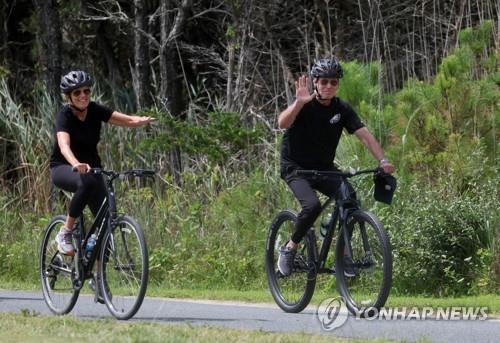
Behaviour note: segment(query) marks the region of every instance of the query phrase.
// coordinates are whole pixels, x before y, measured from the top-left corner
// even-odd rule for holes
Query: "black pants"
[[[74,193],[73,197],[70,203],[69,210],[69,216],[77,218],[81,214],[86,205],[88,205],[93,215],[96,215],[102,203],[106,196],[105,186],[101,175],[89,173],[84,174],[73,171],[71,165],[58,165],[50,169],[52,182],[58,187],[64,190]]]
[[[312,180],[290,174],[284,177],[285,180],[299,202],[301,206],[301,210],[298,215],[292,240],[296,244],[300,242],[306,234],[308,229],[312,226],[321,212],[321,203],[316,193],[316,190],[329,197],[336,197],[341,181],[340,179],[333,178],[322,180]],[[349,183],[348,185],[351,195],[351,196],[355,198],[355,193],[353,188]]]

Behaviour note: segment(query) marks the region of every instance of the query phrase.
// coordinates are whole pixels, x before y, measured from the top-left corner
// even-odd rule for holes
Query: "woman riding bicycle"
[[[278,125],[280,129],[287,129],[284,135],[281,150],[281,176],[291,189],[301,206],[301,210],[297,217],[293,235],[286,245],[281,247],[278,262],[278,268],[282,275],[287,276],[291,274],[295,255],[298,245],[321,212],[321,205],[316,190],[330,197],[336,196],[340,180],[333,179],[319,180],[312,180],[295,175],[294,171],[298,169],[335,170],[334,161],[336,150],[344,128],[351,134],[355,134],[358,139],[365,145],[386,173],[393,173],[395,168],[384,156],[383,150],[378,142],[361,121],[357,114],[350,105],[336,96],[343,73],[343,69],[334,56],[333,57],[318,60],[312,67],[310,73],[314,87],[314,91],[311,95],[308,87],[310,80],[308,76],[303,75],[295,82],[296,92],[296,99],[278,116]]]
[[[63,76],[60,84],[60,88],[67,101],[57,115],[55,126],[56,140],[50,160],[50,170],[52,182],[59,188],[74,193],[70,202],[65,224],[56,237],[59,252],[68,255],[74,255],[74,248],[72,242],[72,232],[76,218],[80,216],[84,208],[88,204],[93,215],[96,215],[105,197],[106,192],[104,184],[100,175],[88,173],[91,168],[101,168],[101,160],[98,154],[97,145],[100,139],[101,125],[103,121],[114,125],[128,127],[138,127],[146,125],[152,122],[155,118],[144,116],[133,116],[114,111],[102,105],[90,100],[93,81],[91,76],[84,71],[74,70]]]

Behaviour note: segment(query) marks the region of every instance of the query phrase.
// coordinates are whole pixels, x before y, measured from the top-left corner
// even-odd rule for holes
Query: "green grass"
[[[260,331],[254,331],[220,328],[205,326],[195,326],[188,324],[179,325],[175,324],[168,325],[152,323],[132,322],[119,322],[113,319],[91,320],[84,320],[71,316],[43,316],[25,311],[20,314],[0,314],[0,332],[2,332],[2,342],[12,343],[17,342],[29,343],[48,342],[106,342],[145,342],[149,343],[160,342],[201,342],[205,343],[234,342],[313,342],[317,343],[344,342],[383,342],[387,340],[356,340],[325,336],[311,335],[301,333],[295,334],[271,333]]]

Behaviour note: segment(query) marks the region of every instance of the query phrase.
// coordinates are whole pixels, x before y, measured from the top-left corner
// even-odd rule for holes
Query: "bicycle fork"
[[[342,222],[342,227],[341,229],[343,233],[342,235],[344,240],[344,255],[350,257],[353,261],[356,268],[368,268],[374,265],[373,255],[368,239],[366,228],[363,222],[358,222],[359,226],[359,235],[360,235],[363,247],[363,255],[355,256],[359,259],[356,261],[354,260],[354,256],[351,243],[353,234],[354,234],[355,227],[353,226],[351,231],[349,231],[347,220],[350,216],[349,212],[345,212],[344,219],[341,218]]]
[[[340,221],[341,225],[340,227],[342,239],[344,240],[344,256],[349,257],[352,261],[353,259],[353,252],[351,242],[351,240],[353,232],[349,232],[347,220],[349,218],[350,214],[349,210],[344,210],[343,206],[341,206],[340,211]],[[365,237],[365,235],[362,236]]]

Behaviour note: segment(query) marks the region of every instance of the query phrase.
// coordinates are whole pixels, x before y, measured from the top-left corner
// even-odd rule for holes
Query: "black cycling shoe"
[[[357,272],[355,266],[354,267],[354,262],[351,257],[347,256],[344,256],[344,275],[351,278],[357,276]]]
[[[288,248],[285,244],[285,246],[281,247],[279,251],[279,255],[277,264],[279,272],[284,276],[288,276],[292,274],[293,266],[296,253],[296,249],[292,249]]]

